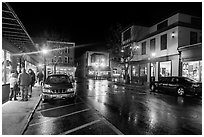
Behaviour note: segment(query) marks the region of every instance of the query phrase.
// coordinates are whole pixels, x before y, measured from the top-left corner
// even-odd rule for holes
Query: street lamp
[[[152,54],[151,52],[150,63],[150,82],[153,81],[151,77],[151,67],[153,67],[152,70],[153,74],[153,78],[155,74],[154,73],[155,70],[154,69],[154,65],[152,60],[155,58],[156,54],[154,51]]]

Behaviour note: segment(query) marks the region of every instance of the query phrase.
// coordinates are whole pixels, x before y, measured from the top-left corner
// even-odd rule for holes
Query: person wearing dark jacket
[[[32,88],[35,84],[36,79],[35,78],[35,74],[32,69],[29,69],[28,72],[29,76],[30,74],[31,80],[30,89],[29,92],[30,90],[29,94],[28,92],[30,99],[32,95]]]
[[[31,78],[29,74],[27,72],[26,74],[26,69],[25,68],[21,69],[23,70],[22,73],[20,73],[18,77],[18,81],[20,86],[21,96],[22,97],[21,101],[28,101],[28,88],[31,83]]]

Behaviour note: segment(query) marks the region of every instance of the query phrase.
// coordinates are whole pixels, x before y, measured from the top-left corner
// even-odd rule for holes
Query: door
[[[177,88],[179,85],[179,79],[175,77],[173,77],[172,79],[171,77],[168,87],[169,87],[169,91],[172,92],[176,92]]]

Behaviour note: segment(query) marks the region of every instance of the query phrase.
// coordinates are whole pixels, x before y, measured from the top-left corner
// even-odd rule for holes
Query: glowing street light
[[[48,50],[46,49],[42,49],[42,52],[44,55],[48,53]]]
[[[154,53],[151,53],[151,56],[154,57],[156,56],[156,53],[152,52]]]

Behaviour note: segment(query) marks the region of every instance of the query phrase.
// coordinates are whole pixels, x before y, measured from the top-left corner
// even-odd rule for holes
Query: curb
[[[37,104],[35,106],[28,118],[25,125],[23,129],[20,133],[22,134],[20,135],[23,135],[27,128],[29,124],[29,122],[30,122],[32,117],[35,112],[35,111],[40,103],[42,98],[42,94],[41,94]]]

